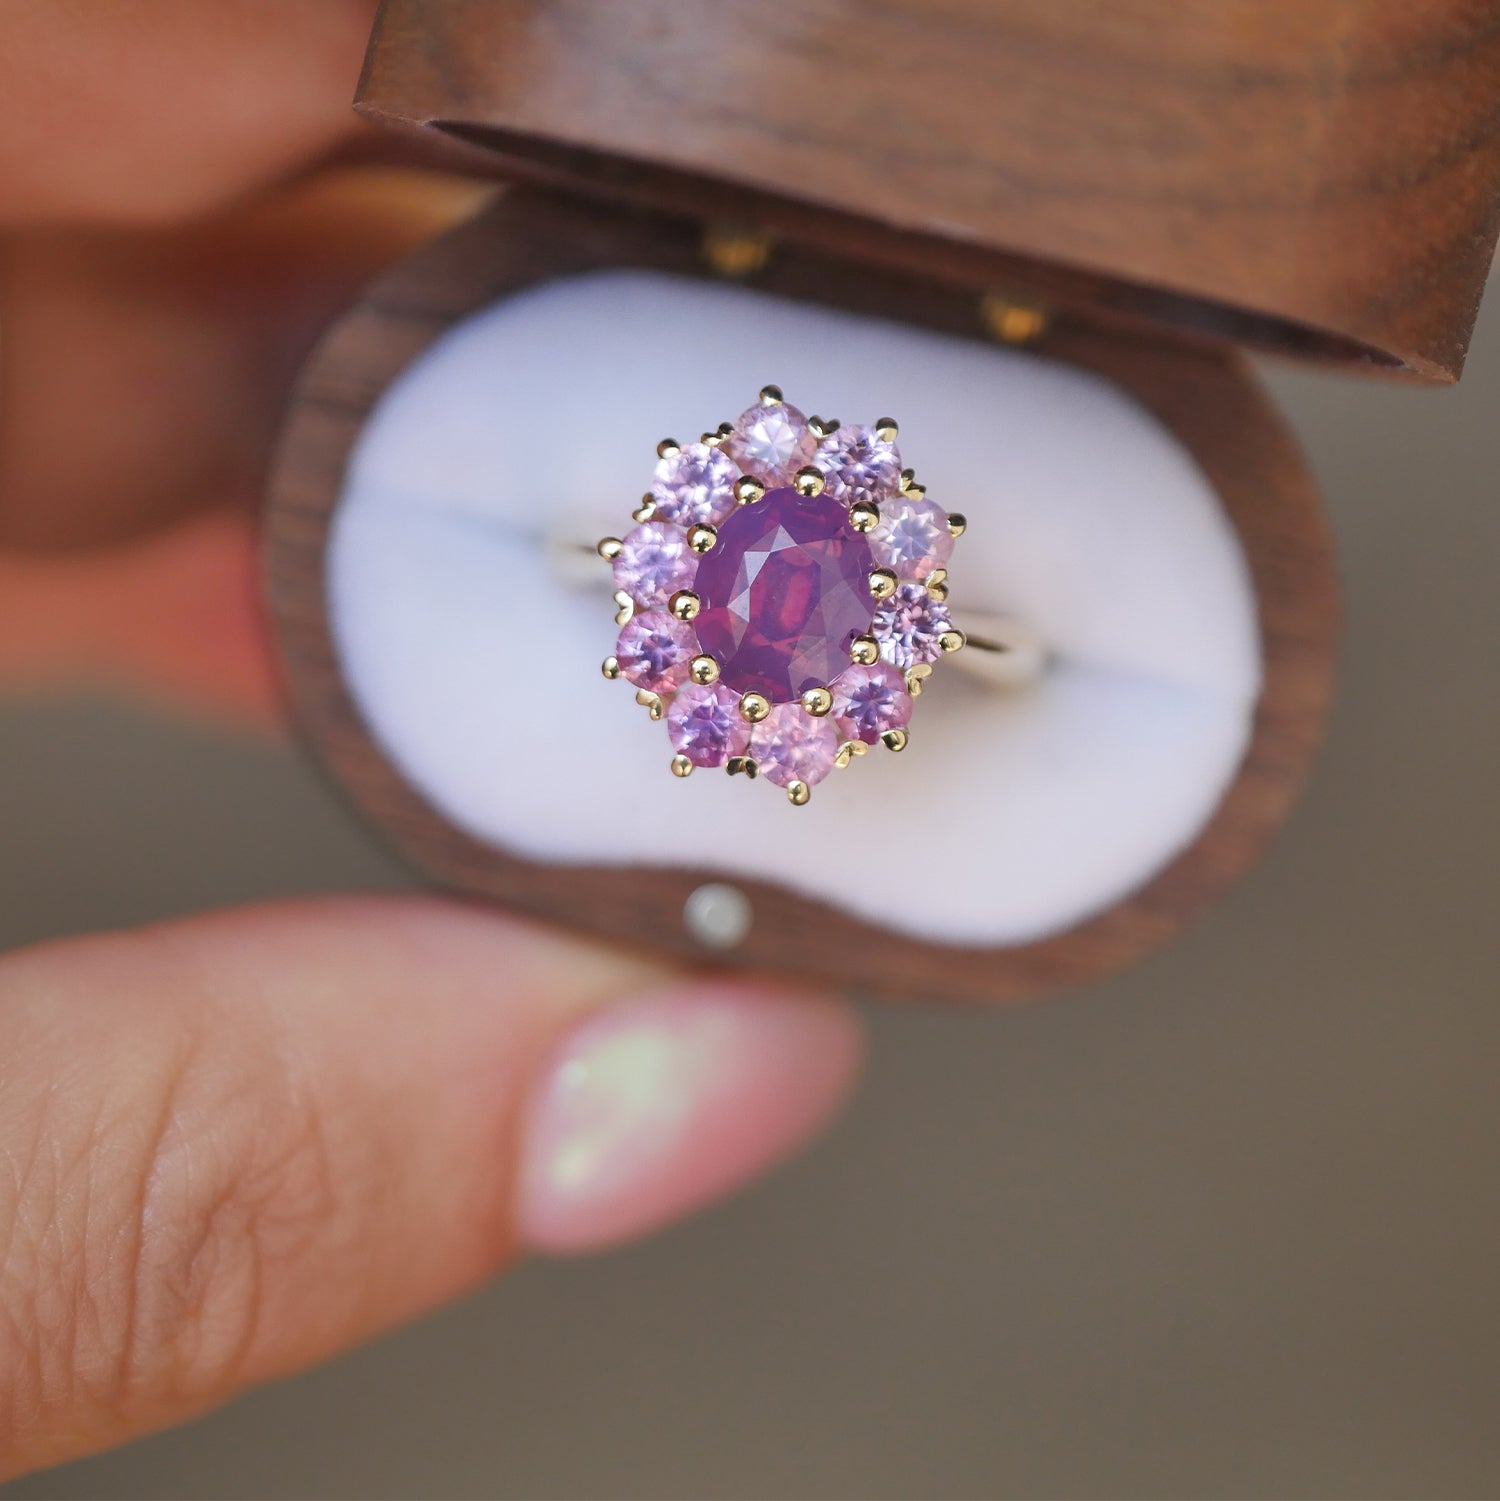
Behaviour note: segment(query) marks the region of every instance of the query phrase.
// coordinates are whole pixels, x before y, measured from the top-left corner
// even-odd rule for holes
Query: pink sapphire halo
[[[659,443],[653,480],[625,536],[604,538],[597,551],[613,566],[619,637],[603,676],[632,683],[652,720],[664,720],[674,750],[670,768],[680,778],[703,766],[774,782],[800,807],[815,784],[877,743],[897,752],[906,746],[912,707],[934,662],[966,644],[947,610],[947,565],[965,519],[936,505],[901,460],[894,420],[850,428],[803,413],[767,385],[754,406],[693,444]]]

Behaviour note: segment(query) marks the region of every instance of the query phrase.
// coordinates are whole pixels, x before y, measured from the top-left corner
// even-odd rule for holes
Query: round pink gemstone
[[[810,786],[822,780],[833,767],[840,741],[836,727],[830,719],[809,714],[797,703],[778,704],[754,730],[751,752],[761,773],[778,786],[784,787],[799,780]]]
[[[613,564],[616,587],[629,595],[640,608],[648,608],[665,605],[673,593],[688,587],[694,582],[699,557],[688,546],[686,531],[675,525],[654,520],[637,526],[622,539],[622,547]]]
[[[801,411],[784,401],[768,405],[759,404],[746,410],[736,422],[731,436],[724,441],[723,450],[742,471],[771,486],[789,483],[799,469],[810,464],[818,442]]]
[[[946,605],[931,598],[923,584],[906,581],[876,610],[870,632],[878,642],[881,659],[902,669],[936,660],[942,653],[939,639],[944,632],[952,628],[951,616]]]
[[[906,689],[904,673],[884,661],[868,665],[856,664],[846,669],[832,685],[833,703],[832,715],[843,738],[874,744],[885,731],[906,726],[912,715],[912,698]]]
[[[841,427],[820,443],[814,461],[825,476],[825,494],[847,505],[863,500],[878,503],[899,489],[902,462],[895,444],[885,442],[871,426]]]
[[[948,530],[946,512],[924,496],[899,494],[880,503],[880,520],[868,535],[873,555],[878,563],[889,568],[902,578],[925,579],[934,569],[947,567],[955,542]]]
[[[680,690],[671,701],[666,717],[669,735],[675,749],[698,767],[722,767],[731,757],[745,754],[752,730],[739,713],[739,696],[720,682],[708,685],[690,685]]]
[[[623,676],[636,686],[660,693],[670,693],[685,683],[692,659],[698,652],[698,642],[692,627],[663,610],[652,610],[634,616],[620,632],[615,653]]]
[[[686,527],[695,524],[716,524],[738,505],[734,489],[740,471],[721,449],[701,443],[688,444],[657,463],[650,493],[656,504],[656,518]]]
[[[760,502],[740,507],[719,528],[717,544],[700,562],[694,587],[703,605],[695,623],[702,649],[718,661],[722,682],[738,694],[754,690],[775,703],[794,701],[810,686],[826,686],[847,664],[850,638],[869,630],[872,607],[868,590],[871,555],[867,540],[849,525],[844,505],[826,496],[802,497],[789,487],[770,490]]]

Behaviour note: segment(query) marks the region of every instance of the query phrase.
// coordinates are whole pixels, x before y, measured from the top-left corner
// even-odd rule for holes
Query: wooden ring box
[[[386,0],[357,101],[363,112],[416,133],[441,163],[454,151],[520,186],[380,278],[330,332],[304,371],[272,477],[267,521],[270,593],[294,709],[307,737],[357,805],[442,885],[603,936],[694,959],[836,982],[896,997],[1019,999],[1105,975],[1163,943],[1252,865],[1291,807],[1325,728],[1335,651],[1336,593],[1329,539],[1311,476],[1237,344],[1432,382],[1457,379],[1494,240],[1500,142],[1482,127],[1494,95],[1499,8],[1445,3],[1399,10],[1373,0],[1327,9],[1289,0],[1139,0],[1125,12],[1031,0],[953,0],[939,12],[917,0],[867,10],[855,0],[818,0],[777,14],[743,0],[688,11],[665,0],[602,7],[583,0]],[[1038,354],[1103,375],[1166,425],[1211,484],[1243,551],[1258,614],[1262,679],[1247,750],[1218,805],[1190,843],[1123,899],[1058,933],[1000,947],[920,941],[768,880],[699,867],[637,868],[527,858],[464,831],[419,790],[373,731],[346,677],[329,611],[328,548],[352,452],[381,397],[424,351],[468,317],[547,280],[621,266],[709,279],[731,268],[767,293],[978,340],[1023,336]],[[707,950],[682,917],[690,895],[722,876],[749,896],[755,922],[746,942],[724,953]],[[852,69],[880,110],[827,82]]]

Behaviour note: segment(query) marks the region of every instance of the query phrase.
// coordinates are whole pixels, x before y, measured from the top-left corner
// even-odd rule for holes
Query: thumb
[[[59,1461],[186,1417],[250,1385],[296,1370],[472,1287],[524,1250],[583,1252],[635,1237],[715,1198],[792,1149],[833,1113],[856,1069],[859,1033],[847,1007],[751,981],[675,976],[648,963],[453,902],[404,898],[324,901],[243,911],[37,948],[0,961],[0,1476]]]

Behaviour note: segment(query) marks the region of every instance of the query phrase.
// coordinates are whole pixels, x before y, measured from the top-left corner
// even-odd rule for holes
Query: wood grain
[[[990,281],[1297,354],[1449,381],[1459,375],[1500,220],[1500,0],[804,0],[773,6],[758,0],[386,0],[360,92],[360,108],[388,122],[434,126],[490,150],[498,168],[695,214],[759,222],[789,239],[892,268]]]
[[[1144,343],[1065,324],[1047,338],[1045,353],[1101,372],[1135,395],[1176,432],[1215,486],[1247,552],[1259,604],[1266,674],[1249,753],[1219,810],[1195,843],[1131,899],[1061,936],[1008,949],[927,947],[767,884],[741,881],[756,909],[756,926],[743,950],[715,962],[827,979],[887,995],[1004,1001],[1032,996],[1110,972],[1166,941],[1253,863],[1290,808],[1324,729],[1336,632],[1336,595],[1328,541],[1313,484],[1286,431],[1235,353],[1162,339]],[[386,275],[330,333],[305,370],[274,470],[267,520],[269,587],[290,692],[298,721],[342,788],[417,864],[447,886],[604,936],[701,959],[707,957],[682,927],[683,903],[711,870],[635,870],[539,865],[474,839],[452,826],[409,784],[370,734],[344,682],[330,632],[325,593],[325,548],[350,449],[374,403],[394,377],[458,317],[545,278],[612,265],[701,274],[699,226],[653,213],[617,209],[542,191],[517,190]],[[978,338],[981,325],[976,292],[851,266],[815,252],[785,250],[774,257],[758,282],[774,292]]]

